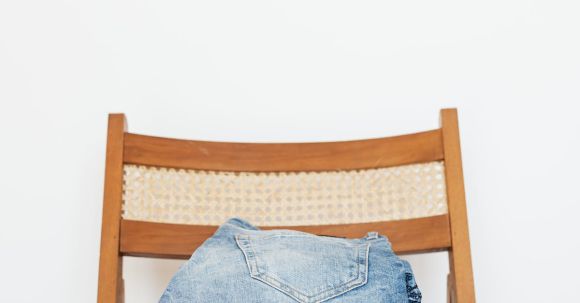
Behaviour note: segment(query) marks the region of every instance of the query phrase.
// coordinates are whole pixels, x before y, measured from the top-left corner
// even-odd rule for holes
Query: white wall
[[[96,295],[107,112],[126,112],[132,132],[196,139],[235,141],[314,141],[378,137],[438,127],[438,109],[457,105],[459,113],[476,285],[479,302],[570,302],[576,294],[580,267],[579,207],[580,137],[580,6],[577,1],[283,1],[0,1],[0,185],[0,302],[95,302]],[[155,302],[181,261],[128,259],[125,265],[128,303]],[[427,303],[444,301],[446,254],[410,257]]]

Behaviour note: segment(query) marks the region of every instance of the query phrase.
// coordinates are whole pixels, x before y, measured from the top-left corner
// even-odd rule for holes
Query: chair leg
[[[119,274],[117,288],[117,303],[124,303],[125,301],[125,284],[124,280],[122,276],[122,271],[119,271]]]
[[[447,303],[454,303],[456,302],[454,294],[454,280],[451,274],[448,274],[447,277]]]

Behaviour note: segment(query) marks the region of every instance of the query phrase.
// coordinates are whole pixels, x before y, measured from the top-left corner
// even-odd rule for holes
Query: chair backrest
[[[397,253],[412,253],[448,250],[450,258],[450,273],[448,277],[449,302],[475,302],[457,117],[457,109],[442,109],[441,114],[441,128],[409,135],[354,141],[310,143],[236,143],[195,141],[155,137],[129,133],[125,116],[121,114],[109,114],[98,296],[99,303],[123,302],[122,257],[126,255],[169,258],[186,258],[228,218],[236,216],[247,219],[265,229],[288,228],[319,234],[348,237],[360,237],[371,230],[387,235]]]

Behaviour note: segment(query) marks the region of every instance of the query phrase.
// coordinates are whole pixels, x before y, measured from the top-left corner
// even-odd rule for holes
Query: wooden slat
[[[97,302],[102,303],[123,303],[122,260],[119,251],[119,238],[121,214],[123,174],[123,137],[127,127],[125,116],[122,114],[109,114],[108,127],[105,172],[102,223],[98,286]]]
[[[475,303],[475,295],[469,237],[466,204],[462,166],[457,111],[456,109],[443,109],[441,112],[441,120],[445,158],[445,171],[448,202],[448,211],[450,222],[451,232],[452,248],[449,255],[450,261],[451,276],[454,281],[451,296],[458,303]]]
[[[351,141],[312,143],[239,143],[195,141],[156,137],[127,133],[125,137],[124,156],[125,163],[180,168],[184,168],[204,170],[256,172],[263,171],[315,171],[361,169],[384,167],[440,160],[443,158],[443,153],[440,129],[425,132],[385,138]]]
[[[308,226],[289,226],[265,227],[261,229],[292,229],[315,234],[353,238],[363,237],[368,231],[376,231],[388,237],[393,246],[394,251],[400,254],[444,250],[450,247],[449,219],[447,215],[440,215],[431,217],[385,222],[355,224]],[[160,223],[126,220],[121,221],[121,252],[126,255],[183,259],[189,258],[195,249],[216,231],[217,226],[186,225]]]

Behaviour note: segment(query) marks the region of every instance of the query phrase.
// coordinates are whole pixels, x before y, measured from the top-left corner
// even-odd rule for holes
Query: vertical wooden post
[[[475,295],[471,257],[466,204],[463,176],[458,123],[457,109],[443,109],[441,112],[441,123],[443,142],[445,169],[451,237],[452,246],[449,253],[450,263],[450,279],[452,283],[451,296],[458,303],[471,303],[475,302]]]
[[[123,146],[124,134],[127,129],[127,123],[124,114],[109,114],[106,155],[103,208],[99,270],[97,303],[122,303],[124,300],[124,289],[122,277],[122,259],[119,253],[119,240],[121,213],[123,182]]]
[[[451,274],[448,274],[447,277],[447,303],[456,303],[454,286],[454,280]]]

